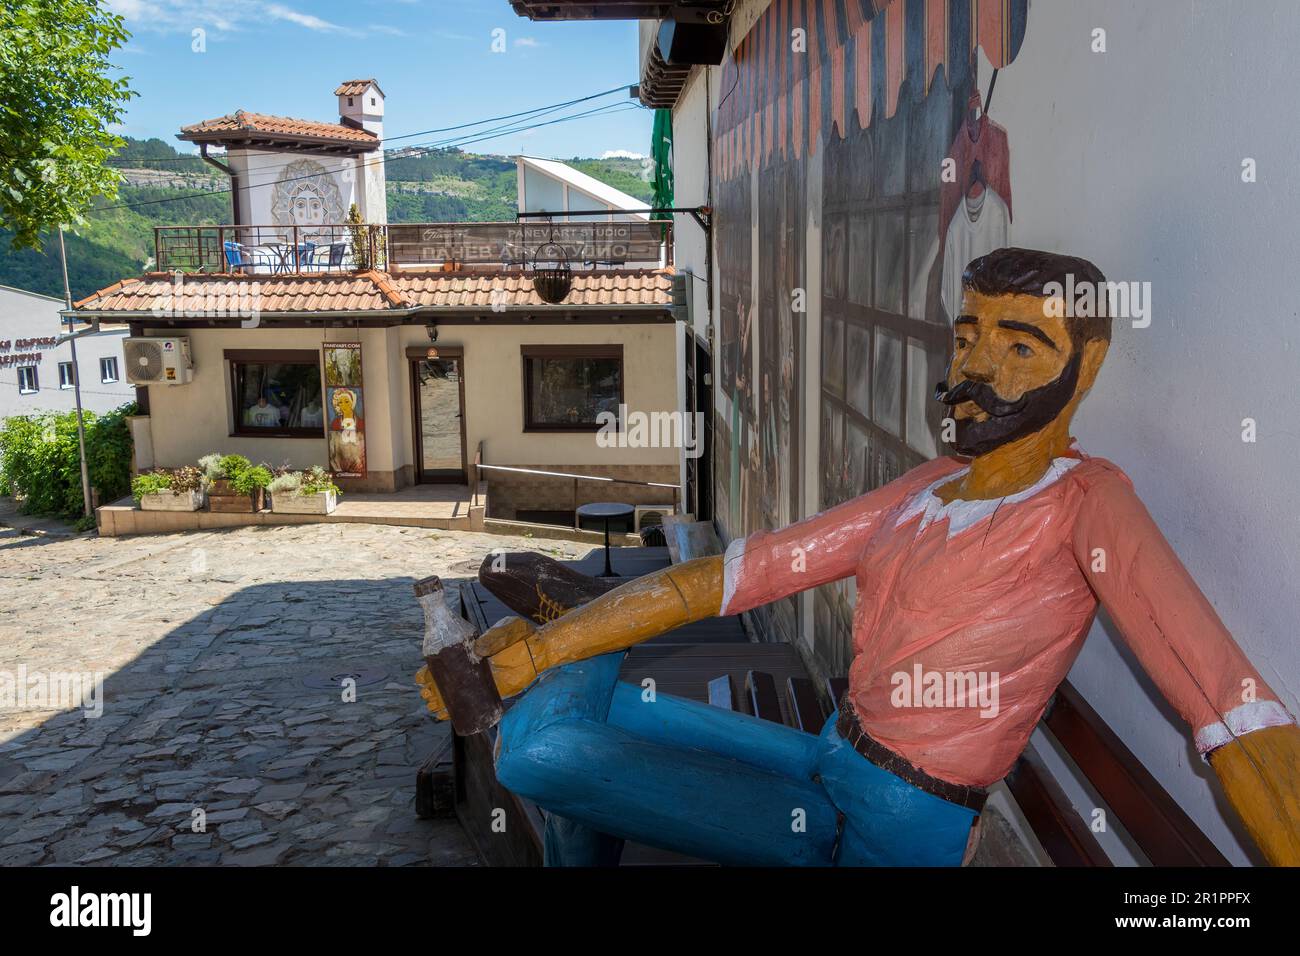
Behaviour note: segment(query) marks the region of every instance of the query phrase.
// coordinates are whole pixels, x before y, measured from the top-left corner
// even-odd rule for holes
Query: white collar
[[[1030,487],[1015,494],[994,499],[954,499],[946,504],[933,493],[937,488],[959,478],[969,472],[969,467],[942,476],[914,495],[900,514],[895,527],[905,524],[918,515],[922,516],[917,531],[923,531],[930,523],[945,519],[949,521],[946,537],[950,538],[993,514],[1002,504],[1013,504],[1027,499],[1039,493],[1080,463],[1081,459],[1072,457],[1059,457],[1053,460],[1041,478]]]

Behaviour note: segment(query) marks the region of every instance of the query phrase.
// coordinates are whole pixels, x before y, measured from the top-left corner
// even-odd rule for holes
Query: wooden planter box
[[[235,491],[232,484],[229,480],[222,479],[213,481],[208,493],[209,508],[210,512],[237,513],[257,513],[265,508],[265,489],[258,488],[251,494],[240,494]]]
[[[271,505],[273,513],[294,514],[311,514],[326,515],[332,513],[337,505],[337,496],[333,491],[308,495],[302,495],[294,493],[279,493],[271,495]]]
[[[175,511],[190,512],[200,510],[204,503],[204,494],[202,490],[193,490],[185,493],[174,494],[169,491],[141,496],[139,506],[141,510],[160,511]]]

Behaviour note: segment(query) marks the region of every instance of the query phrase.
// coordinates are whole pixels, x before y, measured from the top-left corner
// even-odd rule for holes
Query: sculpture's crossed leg
[[[562,820],[548,822],[547,863],[594,864],[609,846],[604,833],[731,865],[960,865],[975,812],[926,793],[864,759],[836,733],[834,716],[819,737],[772,722],[661,693],[646,701],[640,688],[616,679],[623,656],[619,651],[549,670],[520,698],[502,720],[496,762],[498,779],[512,792],[526,797]]]

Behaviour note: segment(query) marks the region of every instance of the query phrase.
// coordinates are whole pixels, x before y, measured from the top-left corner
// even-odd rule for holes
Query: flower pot
[[[332,491],[306,495],[290,492],[273,494],[271,504],[273,513],[292,514],[311,514],[326,515],[332,513],[337,505],[337,495]]]
[[[204,503],[204,497],[203,490],[195,490],[174,494],[169,491],[144,495],[140,498],[139,506],[141,510],[160,511],[185,511],[190,512],[200,510]]]
[[[265,490],[261,488],[255,489],[252,494],[241,494],[236,492],[231,481],[224,479],[212,481],[208,494],[209,510],[213,512],[236,513],[257,513],[265,508]]]

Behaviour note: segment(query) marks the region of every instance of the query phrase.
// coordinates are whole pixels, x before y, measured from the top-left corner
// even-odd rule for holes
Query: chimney
[[[344,81],[336,90],[340,120],[344,124],[361,128],[371,132],[383,139],[384,95],[374,78]]]
[[[374,78],[343,81],[335,91],[341,124],[370,131],[382,141],[385,96]],[[364,221],[371,223],[386,223],[386,181],[382,145],[373,152],[364,154],[355,160],[358,186],[356,201]]]

